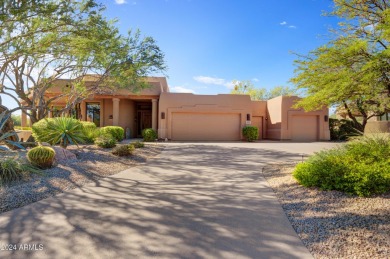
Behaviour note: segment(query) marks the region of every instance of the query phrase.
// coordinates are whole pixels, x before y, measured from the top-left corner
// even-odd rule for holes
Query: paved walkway
[[[16,245],[16,251],[8,251],[0,250],[0,258],[146,258],[150,257],[169,258],[312,258],[293,230],[268,184],[261,176],[262,165],[270,161],[300,160],[302,152],[307,154],[325,147],[330,147],[329,143],[296,144],[292,143],[238,143],[207,143],[203,144],[179,143],[168,143],[165,151],[157,158],[146,165],[133,168],[81,188],[0,215],[0,249],[4,249],[6,245]],[[29,244],[30,248],[23,246],[20,250],[22,244]]]

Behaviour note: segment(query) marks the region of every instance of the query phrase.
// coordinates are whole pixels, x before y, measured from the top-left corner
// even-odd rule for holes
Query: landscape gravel
[[[67,149],[76,154],[77,159],[64,162],[52,168],[42,171],[42,174],[32,174],[28,177],[11,185],[6,185],[0,186],[0,213],[14,209],[40,200],[74,188],[79,187],[87,183],[95,181],[100,178],[109,176],[118,173],[131,167],[145,163],[149,159],[157,155],[164,149],[164,145],[160,143],[146,143],[144,148],[137,148],[133,156],[119,157],[111,154],[111,149],[105,149],[97,147],[93,145],[69,146]],[[25,151],[20,151],[18,156],[25,157]]]
[[[294,164],[275,164],[264,167],[262,173],[272,187],[293,227],[311,253],[316,258],[390,258],[390,193],[370,198],[352,196],[336,191],[322,191],[316,188],[307,188],[299,185],[292,175]]]

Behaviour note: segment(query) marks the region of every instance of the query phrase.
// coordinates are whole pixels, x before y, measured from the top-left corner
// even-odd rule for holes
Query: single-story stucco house
[[[148,77],[147,80],[151,87],[136,94],[130,92],[126,90],[120,90],[112,94],[101,94],[91,95],[88,99],[81,102],[78,108],[78,119],[92,121],[100,127],[111,125],[120,126],[127,130],[131,137],[141,137],[142,129],[151,128],[157,130],[159,138],[173,140],[228,141],[243,140],[242,128],[247,125],[252,125],[259,128],[259,139],[289,140],[298,141],[307,141],[330,140],[328,116],[328,109],[324,108],[318,111],[306,112],[300,109],[291,108],[298,97],[281,96],[265,101],[252,101],[249,95],[220,94],[216,95],[199,95],[188,93],[170,93],[165,77]],[[62,87],[69,84],[69,80],[60,79],[48,93],[48,97],[60,94]],[[28,125],[26,115],[22,113],[22,126]],[[52,108],[64,106],[65,102],[58,101]],[[49,118],[55,115],[50,113]]]

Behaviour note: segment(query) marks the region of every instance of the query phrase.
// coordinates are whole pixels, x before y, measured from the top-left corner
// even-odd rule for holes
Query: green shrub
[[[117,142],[115,138],[110,134],[106,133],[101,133],[95,140],[95,145],[96,145],[103,148],[111,148],[115,147]]]
[[[2,158],[0,161],[0,185],[7,183],[9,183],[16,180],[20,180],[27,173],[39,173],[39,170],[33,166],[22,162],[18,159],[12,158]]]
[[[134,148],[143,148],[145,145],[143,142],[137,141],[130,144],[134,146]]]
[[[55,152],[51,147],[43,146],[38,146],[31,149],[27,152],[27,157],[31,164],[38,167],[42,169],[51,168],[53,164],[55,156]]]
[[[330,134],[331,140],[342,141],[347,140],[351,137],[354,137],[362,135],[362,132],[361,132],[354,127],[354,125],[353,121],[345,119],[337,120],[339,119],[334,119],[330,118],[329,120],[329,124]]]
[[[32,135],[37,142],[46,142],[51,144],[53,144],[49,142],[50,140],[47,134],[47,123],[54,120],[54,118],[46,118],[48,119],[43,119],[37,122],[32,125]]]
[[[132,155],[135,149],[135,147],[131,144],[127,144],[129,145],[121,145],[114,148],[113,147],[112,154],[119,156],[125,156]]]
[[[294,177],[303,185],[309,187],[315,186],[325,190],[337,190],[361,196],[367,196],[385,193],[390,191],[390,137],[369,137],[365,136],[354,140],[342,147],[319,152],[312,156],[305,162],[297,165],[293,173]]]
[[[17,130],[26,130],[30,131],[33,129],[30,127],[24,127],[18,126],[14,126],[14,129]]]
[[[104,134],[105,133],[111,134],[118,142],[122,141],[124,138],[124,136],[125,132],[123,128],[118,126],[105,126],[107,127],[100,128],[100,132]]]
[[[242,130],[243,135],[248,142],[252,142],[258,139],[259,131],[257,127],[253,126],[245,126]]]
[[[142,130],[142,136],[144,141],[146,142],[150,142],[155,141],[158,137],[157,133],[154,129],[150,128],[149,128]]]
[[[83,126],[83,133],[85,142],[90,144],[94,143],[95,139],[99,136],[100,132],[100,129],[97,128],[95,123],[92,122],[82,121],[81,122]]]

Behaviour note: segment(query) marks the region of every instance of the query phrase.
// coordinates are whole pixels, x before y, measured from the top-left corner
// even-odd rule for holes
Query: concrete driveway
[[[332,143],[283,143],[279,142],[237,143],[168,143],[164,152],[157,158],[143,166],[129,169],[109,178],[104,179],[80,188],[0,215],[0,258],[146,258],[150,257],[169,258],[312,258],[290,225],[274,194],[261,174],[262,167],[269,162],[295,160],[301,160],[301,154],[308,154],[321,149],[331,147]],[[6,251],[7,248],[17,248],[13,251]]]

